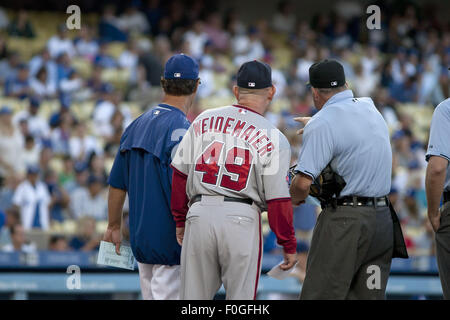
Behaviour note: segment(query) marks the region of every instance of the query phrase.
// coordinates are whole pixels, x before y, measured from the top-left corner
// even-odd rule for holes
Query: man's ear
[[[273,98],[276,92],[276,88],[273,84],[271,88],[270,92],[271,91],[268,98],[270,101],[274,99]]]
[[[233,87],[233,92],[237,101],[239,101],[239,89],[235,84]]]

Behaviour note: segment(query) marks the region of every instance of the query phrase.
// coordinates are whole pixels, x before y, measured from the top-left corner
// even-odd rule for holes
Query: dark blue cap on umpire
[[[183,54],[176,54],[170,58],[166,63],[165,67],[164,76],[165,79],[187,79],[194,80],[198,79],[199,71],[199,65],[194,59],[187,55]]]

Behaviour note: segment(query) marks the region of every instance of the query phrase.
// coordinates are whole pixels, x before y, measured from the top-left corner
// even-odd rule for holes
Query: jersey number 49
[[[252,163],[252,155],[250,150],[234,146],[227,151],[224,167],[229,174],[222,172],[221,177],[219,177],[220,166],[218,164],[224,145],[224,143],[219,141],[214,141],[206,147],[201,156],[199,156],[196,162],[195,171],[203,173],[202,182],[205,183],[215,185],[220,181],[220,187],[236,191],[240,191],[246,188],[248,178]]]

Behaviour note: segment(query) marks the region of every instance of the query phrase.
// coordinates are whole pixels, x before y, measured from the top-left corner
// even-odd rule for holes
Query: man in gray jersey
[[[209,110],[200,114],[192,124],[180,144],[172,163],[174,170],[171,206],[177,229],[177,239],[182,246],[181,263],[181,299],[212,299],[222,283],[226,289],[226,299],[252,299],[256,297],[262,254],[260,211],[267,209],[269,223],[284,251],[284,262],[280,269],[289,270],[296,262],[296,240],[294,235],[292,206],[287,181],[290,158],[290,146],[285,136],[263,116],[275,93],[275,88],[272,84],[270,66],[254,60],[243,64],[239,70],[234,91],[238,104]]]
[[[429,142],[426,157],[428,164],[426,174],[426,190],[428,210],[428,216],[435,232],[436,244],[436,251],[439,273],[445,299],[450,299],[450,172],[449,168],[450,154],[450,98],[439,104],[434,111],[431,124]],[[443,206],[439,208],[442,195],[443,192]]]
[[[294,177],[290,189],[293,203],[298,205],[307,197],[313,180],[317,178],[330,162],[332,170],[343,178],[346,184],[339,196],[324,208],[318,218],[314,231],[307,263],[306,277],[302,287],[301,299],[384,299],[393,251],[393,223],[388,205],[387,195],[391,185],[392,156],[388,128],[383,118],[370,98],[355,98],[347,86],[342,65],[335,60],[325,60],[311,66],[309,70],[310,83],[315,106],[319,110],[306,124],[303,131],[303,141]],[[375,280],[370,281],[371,274]]]

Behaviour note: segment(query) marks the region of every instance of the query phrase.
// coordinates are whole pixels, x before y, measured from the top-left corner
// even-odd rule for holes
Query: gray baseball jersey
[[[320,111],[315,114],[304,128],[303,143],[299,154],[297,170],[315,179],[330,162],[332,169],[344,178],[346,185],[340,196],[351,195],[373,197],[385,196],[389,193],[391,184],[392,154],[387,124],[370,98],[354,98],[352,90],[346,90],[335,95],[328,100]]]
[[[204,111],[196,118],[183,138],[173,158],[172,166],[188,176],[186,191],[189,198],[198,195],[218,195],[252,199],[261,209],[265,209],[268,200],[290,197],[287,181],[287,177],[290,161],[290,146],[285,136],[267,120],[261,115],[243,106],[233,105]]]
[[[439,156],[444,158],[450,162],[450,97],[439,104],[436,108],[433,114],[430,130],[430,134],[428,147],[426,155],[427,162],[431,156]],[[447,172],[444,189],[450,191],[450,171],[447,167]]]

